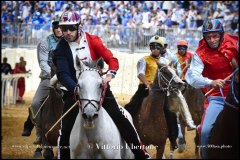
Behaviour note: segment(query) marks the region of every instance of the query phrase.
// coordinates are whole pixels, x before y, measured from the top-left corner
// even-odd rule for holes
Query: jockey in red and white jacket
[[[209,19],[204,22],[202,31],[203,33],[203,39],[199,41],[199,46],[196,52],[193,56],[190,67],[187,72],[185,78],[187,82],[191,85],[196,88],[202,88],[203,93],[207,93],[211,88],[215,89],[210,93],[208,95],[204,105],[204,113],[202,118],[201,127],[199,130],[201,134],[201,140],[202,158],[208,158],[207,155],[206,148],[208,144],[208,139],[212,128],[215,122],[218,115],[223,109],[225,97],[226,97],[231,83],[227,83],[224,79],[233,73],[234,69],[230,62],[231,62],[234,57],[237,61],[239,55],[238,44],[238,38],[239,37],[227,34],[224,34],[223,27],[221,23],[218,19]],[[222,96],[219,88],[222,88],[223,94]]]

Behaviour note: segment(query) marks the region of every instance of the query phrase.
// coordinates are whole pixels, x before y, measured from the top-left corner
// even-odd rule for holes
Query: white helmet
[[[160,37],[160,38],[164,43],[164,45],[168,45],[168,42],[166,38],[164,37]]]
[[[150,45],[154,43],[160,44],[163,48],[164,44],[164,43],[163,39],[159,38],[161,37],[157,35],[155,36],[154,36],[150,39],[149,44]]]
[[[60,18],[59,25],[72,25],[79,24],[81,23],[81,19],[79,14],[73,11],[72,12],[70,11],[66,11],[65,13],[64,11]]]

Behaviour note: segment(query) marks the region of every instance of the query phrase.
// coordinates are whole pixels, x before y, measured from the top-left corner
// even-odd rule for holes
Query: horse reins
[[[235,102],[238,104],[239,104],[239,102],[238,98],[237,98],[235,93],[234,90],[234,80],[235,82],[234,77],[235,75],[239,69],[240,68],[236,68],[234,72],[232,73],[231,88],[231,93]],[[239,110],[239,107],[235,106],[232,104],[226,101],[226,100],[225,98],[224,102],[227,106],[231,107],[237,110]],[[222,89],[223,88],[219,88],[220,90],[220,92],[222,96],[223,98],[224,96]]]

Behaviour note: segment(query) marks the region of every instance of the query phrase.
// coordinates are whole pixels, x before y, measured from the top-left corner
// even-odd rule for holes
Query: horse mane
[[[158,83],[158,70],[160,69],[157,69],[157,72],[156,72],[154,80],[152,85],[152,89],[158,89],[156,90],[160,89],[160,87]]]

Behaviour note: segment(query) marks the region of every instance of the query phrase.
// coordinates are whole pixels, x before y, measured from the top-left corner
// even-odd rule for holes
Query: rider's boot
[[[28,116],[28,117],[24,124],[24,129],[22,133],[22,136],[30,136],[31,134],[32,129],[34,128],[34,124],[32,122],[30,118],[30,116]]]
[[[193,130],[197,129],[196,128],[196,127],[193,120],[192,121],[192,117],[189,111],[189,109],[185,99],[180,91],[179,90],[179,94],[177,94],[181,102],[181,104],[179,108],[180,110],[181,115],[183,116],[185,120],[187,125],[187,129],[188,131]]]

